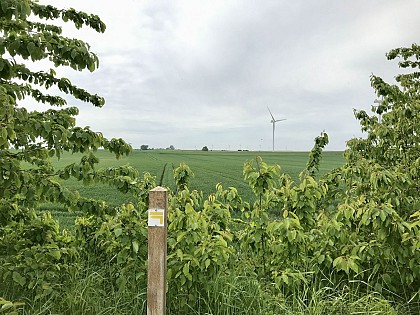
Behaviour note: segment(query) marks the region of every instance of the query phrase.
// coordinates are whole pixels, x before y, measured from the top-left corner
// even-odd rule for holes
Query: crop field
[[[142,172],[147,172],[156,177],[156,182],[174,189],[173,170],[181,163],[186,163],[196,175],[191,181],[190,188],[200,190],[206,195],[214,191],[217,183],[221,183],[225,187],[233,186],[237,188],[241,196],[247,200],[252,199],[252,193],[248,185],[243,179],[243,166],[246,161],[253,159],[257,156],[261,156],[264,162],[271,164],[276,164],[280,165],[282,172],[288,173],[293,179],[297,179],[300,172],[304,169],[308,159],[308,152],[249,152],[245,151],[239,152],[213,151],[205,152],[201,151],[153,150],[145,151],[135,150],[128,156],[116,161],[115,156],[105,151],[95,152],[100,160],[99,167],[108,167],[128,164]],[[65,185],[78,190],[84,196],[101,199],[116,204],[125,202],[128,197],[109,186],[100,184],[86,186],[70,178]],[[344,160],[342,152],[324,152],[320,168],[320,175],[343,164]],[[80,156],[68,154],[62,157],[56,164],[59,168],[79,160]]]
[[[246,161],[253,159],[257,156],[261,156],[264,162],[271,164],[277,164],[281,166],[281,171],[287,173],[296,180],[308,161],[309,152],[275,152],[223,151],[207,151],[153,150],[144,151],[135,150],[127,157],[116,160],[115,156],[106,151],[99,150],[96,154],[100,160],[99,167],[112,167],[128,164],[142,172],[147,172],[156,177],[156,182],[170,188],[174,188],[173,171],[180,163],[186,163],[191,169],[195,175],[190,184],[190,189],[196,189],[203,192],[205,196],[214,191],[217,183],[221,183],[226,188],[231,186],[237,188],[240,195],[244,200],[250,201],[254,199],[251,189],[243,178],[243,166]],[[62,183],[67,187],[78,190],[81,195],[91,198],[100,199],[112,204],[116,205],[128,202],[136,202],[135,198],[119,192],[113,187],[103,184],[97,184],[86,186],[72,178]],[[344,164],[343,152],[324,152],[320,168],[320,175]],[[50,210],[59,221],[62,226],[67,227],[74,221],[75,213],[69,213],[60,206],[53,204],[42,205],[41,210]],[[63,167],[79,160],[81,155],[64,154],[56,163],[56,167]]]

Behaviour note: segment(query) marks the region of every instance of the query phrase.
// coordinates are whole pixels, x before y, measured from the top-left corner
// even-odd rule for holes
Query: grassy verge
[[[305,287],[291,296],[285,296],[272,285],[261,281],[251,273],[245,274],[240,270],[235,270],[228,274],[222,274],[207,286],[206,291],[200,290],[192,292],[194,299],[183,305],[179,302],[183,297],[172,291],[170,287],[167,295],[168,307],[167,314],[198,314],[229,315],[233,314],[256,315],[297,314],[305,315],[362,314],[366,315],[383,314],[387,315],[410,314],[410,308],[406,305],[399,304],[386,299],[378,293],[372,292],[363,295],[346,286],[342,288],[324,287],[320,288],[312,287]],[[37,300],[30,296],[20,300],[16,294],[10,296],[12,289],[2,288],[6,298],[11,298],[26,303],[18,308],[19,314],[33,315],[50,314],[86,315],[125,314],[146,314],[147,308],[146,298],[148,293],[144,285],[131,285],[129,289],[118,290],[111,281],[112,276],[106,266],[87,265],[75,272],[61,286],[56,288],[57,293],[49,298]],[[411,315],[416,311],[411,306]]]

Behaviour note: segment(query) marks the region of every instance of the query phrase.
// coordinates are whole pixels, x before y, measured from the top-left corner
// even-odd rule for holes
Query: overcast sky
[[[276,150],[311,150],[313,139],[325,129],[331,140],[326,150],[344,150],[348,139],[361,135],[359,126],[353,115],[353,109],[369,109],[376,97],[370,86],[369,76],[373,73],[391,82],[399,70],[395,61],[386,61],[385,53],[393,48],[410,45],[418,40],[420,33],[420,0],[320,0],[316,1],[290,0],[236,0],[143,1],[139,0],[68,0],[54,3],[99,15],[108,27],[104,35],[85,28],[77,32],[70,27],[65,28],[66,35],[86,40],[100,59],[100,68],[93,73],[64,70],[60,72],[80,86],[105,97],[106,105],[101,109],[79,102],[69,103],[81,107],[77,125],[87,125],[109,137],[122,137],[136,148],[145,143],[154,148],[173,146],[180,149],[200,149],[205,145],[216,150],[227,149],[272,150],[272,127],[268,106],[276,119],[288,119],[276,124],[275,141]]]

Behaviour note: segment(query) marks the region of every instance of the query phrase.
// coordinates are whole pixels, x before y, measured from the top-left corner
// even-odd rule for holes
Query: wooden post
[[[147,300],[147,315],[166,315],[166,280],[167,258],[167,213],[168,203],[167,190],[161,187],[156,187],[150,191],[149,196],[148,231],[148,277]]]

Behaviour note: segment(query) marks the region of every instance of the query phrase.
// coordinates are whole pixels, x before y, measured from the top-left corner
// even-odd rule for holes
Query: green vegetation
[[[138,150],[132,151],[129,156],[116,160],[113,154],[103,150],[97,150],[96,155],[100,161],[100,166],[106,168],[119,165],[129,165],[137,169],[139,173],[148,172],[155,177],[159,184],[169,188],[175,191],[175,182],[173,176],[173,169],[181,163],[185,163],[191,168],[195,175],[191,180],[191,187],[203,192],[204,196],[208,196],[216,190],[216,185],[220,183],[225,187],[235,187],[244,200],[252,202],[256,199],[249,185],[244,181],[243,168],[245,162],[259,156],[269,163],[282,165],[282,172],[290,174],[293,180],[297,180],[300,172],[304,169],[308,159],[309,152],[236,152],[216,151],[204,152],[200,151]],[[84,197],[103,200],[114,206],[129,202],[136,203],[136,198],[118,191],[112,186],[105,184],[86,185],[75,179],[71,178],[62,185],[72,190],[76,190]],[[40,205],[39,210],[44,211],[49,210],[59,222],[62,228],[72,228],[75,218],[82,212],[78,211],[68,212],[67,206],[54,203]],[[343,152],[324,152],[320,167],[320,174],[324,174],[344,164]],[[74,154],[63,154],[60,159],[52,162],[59,169],[80,159],[82,155]]]
[[[365,111],[354,112],[367,138],[350,140],[342,162],[338,154],[323,166],[321,162],[322,150],[328,143],[328,136],[323,133],[318,137],[306,163],[298,163],[297,153],[264,154],[264,159],[243,153],[192,152],[153,152],[149,157],[157,164],[149,169],[156,177],[133,164],[146,159],[148,152],[134,153],[132,166],[110,165],[102,148],[119,158],[132,150],[122,139],[106,139],[99,133],[75,125],[76,107],[31,113],[16,104],[29,94],[38,101],[60,106],[66,103],[62,97],[43,94],[34,86],[53,87],[100,107],[104,99],[74,86],[65,78],[56,78],[54,70],[35,72],[16,62],[15,56],[35,61],[44,59],[79,70],[96,68],[99,61],[84,42],[63,37],[59,27],[27,20],[31,13],[42,19],[61,19],[73,22],[77,28],[86,25],[103,32],[105,27],[98,17],[73,10],[61,10],[26,0],[3,0],[0,7],[0,105],[0,280],[0,314],[122,314],[145,313],[147,258],[147,227],[148,191],[160,182],[169,185],[168,238],[168,308],[170,314],[387,314],[418,314],[420,306],[420,133],[420,113],[419,72],[396,76],[399,85],[390,85],[374,75],[371,80],[374,90],[383,100],[370,117]],[[399,66],[416,68],[420,65],[420,46],[391,50],[388,59],[402,58]],[[53,215],[65,208],[77,214],[76,223],[62,230]],[[104,189],[106,184],[128,197],[107,203],[96,198],[115,198]],[[247,190],[237,183],[241,170],[247,183]],[[80,184],[91,185],[97,192],[79,189]],[[204,194],[202,190],[218,182],[223,182]],[[53,212],[39,209],[46,204],[52,205]],[[99,154],[106,166],[99,170]],[[238,156],[249,160],[244,164],[238,162]],[[25,85],[16,84],[17,79],[25,81]],[[288,165],[296,165],[294,169],[285,170]],[[282,160],[288,156],[293,163]]]
[[[100,166],[104,168],[115,166],[130,165],[141,173],[148,172],[155,177],[159,184],[174,189],[175,185],[173,177],[173,170],[181,163],[186,163],[193,171],[195,175],[191,180],[191,184],[195,189],[203,191],[204,195],[208,195],[215,190],[216,184],[221,183],[226,187],[236,187],[245,200],[250,200],[254,198],[252,191],[243,179],[243,167],[245,162],[260,155],[268,164],[280,164],[284,172],[290,174],[293,180],[297,180],[300,172],[305,169],[309,153],[305,152],[236,152],[216,151],[202,152],[204,151],[150,150],[146,151],[134,150],[128,156],[116,161],[114,155],[104,150],[99,150],[95,154],[100,161]],[[112,204],[117,205],[129,201],[133,201],[133,199],[109,186],[97,184],[87,186],[75,179],[69,179],[63,183],[66,187],[77,190],[84,196],[104,200]],[[325,173],[344,164],[343,152],[324,152],[320,168],[320,175]],[[52,162],[58,168],[62,168],[80,159],[82,155],[74,154],[63,154],[60,159]],[[48,209],[54,209],[51,204]]]

